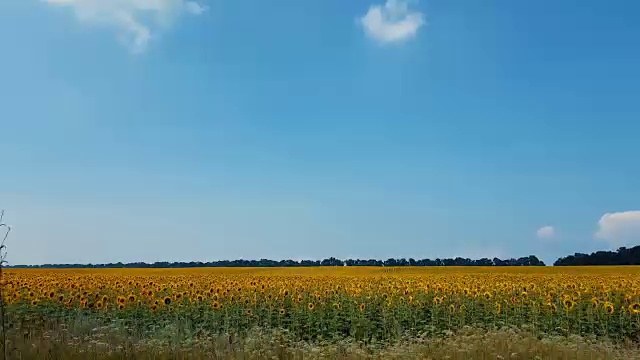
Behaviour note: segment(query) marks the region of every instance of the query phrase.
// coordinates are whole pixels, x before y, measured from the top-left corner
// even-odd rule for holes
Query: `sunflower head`
[[[615,312],[615,308],[613,304],[609,302],[606,302],[604,305],[605,312],[608,314],[613,314]]]
[[[567,310],[573,310],[573,307],[574,309],[576,303],[571,299],[567,298],[563,300],[563,305],[566,311]]]

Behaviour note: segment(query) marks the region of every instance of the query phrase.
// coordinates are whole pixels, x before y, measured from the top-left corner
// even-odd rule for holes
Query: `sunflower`
[[[133,303],[134,301],[135,303],[136,298],[137,297],[133,294],[130,294],[128,297],[128,301]]]
[[[609,302],[607,302],[604,304],[604,308],[607,314],[613,314],[615,310],[615,308],[613,304]]]
[[[483,296],[486,300],[491,300],[492,298],[492,293],[488,291],[484,293]]]
[[[248,316],[252,316],[253,314],[252,310],[250,309],[246,309],[245,311],[245,315]]]
[[[566,298],[567,299],[563,300],[563,305],[565,309],[565,310],[570,311],[574,308],[576,304],[572,299]]]
[[[281,315],[285,315],[285,310],[286,309],[282,308],[279,310],[279,314]]]
[[[122,303],[121,302],[118,306],[119,311],[120,310],[123,310],[125,307],[126,306]]]
[[[364,312],[366,307],[364,303],[361,303],[359,306],[359,310],[360,312]]]
[[[217,310],[221,308],[221,304],[217,301],[214,301],[212,304],[213,309]]]
[[[628,306],[628,308],[629,312],[635,314],[636,314],[640,313],[640,303],[633,303]]]
[[[100,301],[99,301],[95,303],[95,308],[98,309],[102,309],[103,307],[103,303]]]
[[[315,306],[314,305],[314,304],[310,302],[307,306],[308,310],[313,311]]]
[[[433,299],[433,303],[436,305],[440,305],[442,303],[443,299],[440,297],[434,297]]]
[[[166,305],[170,305],[172,300],[171,297],[167,296],[163,299],[164,304]]]

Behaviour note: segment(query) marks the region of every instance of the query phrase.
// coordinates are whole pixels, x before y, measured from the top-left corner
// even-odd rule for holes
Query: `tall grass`
[[[130,335],[126,330],[117,326],[100,326],[85,318],[78,318],[68,323],[49,322],[40,328],[26,331],[17,326],[8,332],[8,346],[10,359],[106,359],[327,359],[540,359],[637,359],[640,350],[632,344],[615,344],[606,340],[578,336],[560,337],[539,336],[524,330],[506,328],[489,332],[468,328],[427,337],[410,337],[391,344],[362,343],[346,339],[336,341],[316,342],[298,341],[286,331],[276,330],[253,329],[240,338],[232,335],[198,336],[175,342],[165,331],[177,331],[175,328],[161,329],[156,336],[139,337]]]

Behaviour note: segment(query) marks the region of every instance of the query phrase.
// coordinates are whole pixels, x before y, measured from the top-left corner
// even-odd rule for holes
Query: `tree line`
[[[545,266],[544,262],[533,255],[516,259],[512,258],[504,260],[497,258],[484,258],[475,260],[461,257],[440,259],[424,259],[418,260],[411,258],[390,258],[386,260],[370,259],[351,259],[343,260],[332,257],[321,260],[271,260],[267,259],[253,260],[223,260],[204,262],[161,262],[147,263],[143,262],[96,264],[55,264],[33,265],[13,265],[5,267],[12,268],[111,268],[185,268],[208,267],[312,267],[335,266],[372,266],[376,267],[405,266],[420,266],[424,267],[437,266]],[[553,265],[558,266],[618,265],[640,265],[640,245],[630,248],[622,247],[615,251],[598,251],[590,254],[578,253],[557,259]]]
[[[631,248],[621,247],[616,251],[598,251],[590,254],[578,253],[564,257],[559,258],[554,264],[554,266],[575,266],[598,265],[640,265],[640,245]]]
[[[545,264],[535,256],[531,256],[514,259],[484,258],[476,260],[461,257],[431,260],[427,259],[416,260],[412,258],[407,259],[403,258],[399,259],[390,258],[386,260],[367,259],[353,259],[341,260],[334,257],[321,260],[282,260],[278,261],[266,259],[256,260],[224,260],[205,262],[161,262],[147,263],[143,262],[96,264],[55,264],[33,265],[13,265],[7,267],[16,268],[185,268],[208,267],[311,267],[334,266],[457,266],[545,266]]]

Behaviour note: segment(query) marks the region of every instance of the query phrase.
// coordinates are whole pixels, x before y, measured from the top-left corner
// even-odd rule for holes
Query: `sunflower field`
[[[253,328],[282,329],[298,339],[308,341],[328,341],[348,338],[365,342],[389,342],[403,337],[424,336],[470,327],[490,330],[506,327],[524,327],[532,331],[547,334],[601,336],[616,340],[637,338],[640,333],[640,270],[634,267],[564,268],[421,268],[417,267],[385,268],[351,267],[325,268],[253,268],[159,269],[7,270],[2,284],[7,313],[13,322],[64,321],[82,316],[107,323],[119,322],[132,332],[157,332],[180,323],[179,330],[184,337],[217,334],[245,334]]]

